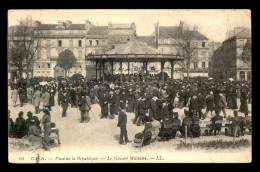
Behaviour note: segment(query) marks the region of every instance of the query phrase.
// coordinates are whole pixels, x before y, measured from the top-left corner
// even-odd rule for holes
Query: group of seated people
[[[10,116],[10,112],[8,109],[8,136],[11,138],[15,138],[19,139],[23,138],[27,139],[36,147],[45,148],[43,149],[48,150],[50,146],[51,141],[55,141],[55,138],[58,142],[58,144],[60,144],[59,137],[59,130],[55,128],[55,123],[51,123],[50,119],[50,115],[49,111],[45,110],[42,111],[44,111],[44,115],[42,119],[40,121],[37,116],[33,116],[32,112],[31,111],[27,112],[28,119],[27,117],[26,121],[23,117],[23,111],[19,111],[18,117],[14,123],[12,119]],[[42,129],[40,124],[44,125],[43,126],[43,129]]]
[[[174,112],[172,117],[168,116],[164,117],[160,122],[159,132],[157,134],[161,140],[165,141],[176,138],[176,133],[179,132],[181,138],[185,137],[185,132],[187,135],[187,137],[198,137],[203,134],[201,134],[202,128],[200,125],[200,120],[196,112],[192,112],[192,116],[187,109],[184,109],[185,116],[181,124],[181,120],[179,118],[178,112]],[[240,135],[244,135],[244,131],[247,129],[249,130],[249,134],[251,134],[251,116],[247,116],[249,115],[245,113],[245,117],[239,116],[238,115],[237,111],[233,111],[235,117],[228,116],[226,125],[225,126],[225,135],[230,136],[234,136],[236,131],[236,137],[239,137]],[[136,141],[142,137],[143,137],[143,146],[148,145],[155,140],[153,136],[155,134],[154,123],[159,121],[153,120],[153,121],[147,116],[145,116],[144,121],[144,125],[145,127],[142,133],[136,134]],[[213,117],[211,119],[206,127],[209,130],[206,130],[205,135],[210,136],[218,134],[222,130],[223,117],[219,115],[221,111],[215,111],[216,115]],[[185,130],[186,127],[186,132]]]

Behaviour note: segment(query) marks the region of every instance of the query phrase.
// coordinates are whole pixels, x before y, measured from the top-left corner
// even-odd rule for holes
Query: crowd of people
[[[132,74],[123,76],[117,75],[109,75],[104,82],[100,81],[82,79],[77,82],[71,82],[68,80],[59,80],[58,82],[50,81],[47,85],[33,84],[26,88],[22,86],[14,86],[10,97],[15,107],[18,95],[22,106],[25,99],[31,104],[35,105],[35,114],[40,113],[39,106],[41,100],[43,103],[43,108],[49,112],[55,104],[54,99],[55,94],[58,94],[57,104],[63,108],[61,116],[66,117],[67,108],[79,108],[81,115],[81,122],[86,124],[90,119],[89,114],[92,104],[99,104],[101,108],[101,119],[114,119],[115,115],[119,115],[118,121],[118,125],[121,129],[120,139],[119,143],[124,144],[129,141],[127,136],[126,123],[126,116],[125,112],[135,113],[133,124],[138,126],[142,125],[146,126],[143,132],[146,135],[145,144],[155,141],[156,136],[173,139],[179,130],[183,137],[185,133],[185,126],[187,126],[188,136],[197,137],[201,134],[200,131],[199,121],[208,117],[209,111],[212,123],[210,132],[216,133],[220,128],[220,124],[213,123],[224,118],[234,121],[232,127],[239,126],[242,134],[246,123],[250,120],[248,114],[248,103],[251,103],[251,83],[246,81],[237,81],[231,80],[223,81],[215,80],[212,78],[196,78],[180,80],[174,80],[167,78],[162,82],[160,75],[152,75]],[[177,112],[173,112],[174,108],[184,109],[185,118],[181,121]],[[226,108],[234,110],[234,117],[230,118],[226,113]],[[237,117],[237,110],[244,113],[244,118]],[[239,108],[237,104],[237,98],[239,98],[241,103]],[[205,109],[205,114],[201,111]],[[122,138],[125,137],[125,142]],[[220,115],[222,111],[223,115]]]

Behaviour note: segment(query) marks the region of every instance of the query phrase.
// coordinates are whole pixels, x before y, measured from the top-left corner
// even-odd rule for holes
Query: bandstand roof
[[[178,56],[173,54],[160,54],[160,51],[148,45],[144,42],[140,41],[136,39],[134,39],[123,45],[117,45],[117,47],[116,48],[109,51],[104,54],[96,55],[90,55],[86,56],[86,60],[102,60],[100,59],[107,61],[122,61],[135,62],[150,61],[148,62],[154,61],[158,61],[162,59],[169,60],[183,60],[183,57]]]

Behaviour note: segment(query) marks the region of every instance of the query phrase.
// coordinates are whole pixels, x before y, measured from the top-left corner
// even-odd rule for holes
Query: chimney
[[[93,27],[93,25],[88,19],[86,20],[85,21],[85,26],[86,34],[88,32],[91,27]]]
[[[42,24],[41,23],[41,22],[36,20],[36,22],[35,20],[33,26],[36,27],[37,27]]]
[[[68,27],[73,23],[71,21],[67,20],[66,21],[66,27]]]
[[[180,26],[180,30],[183,34],[184,28],[184,22],[182,21],[180,21],[179,28]]]
[[[196,25],[194,25],[193,31],[198,31],[198,26]]]

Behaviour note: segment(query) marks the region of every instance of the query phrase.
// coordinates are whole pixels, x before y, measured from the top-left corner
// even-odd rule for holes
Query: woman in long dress
[[[18,92],[17,87],[14,87],[14,88],[11,93],[11,98],[13,107],[16,107],[17,98],[18,96]]]

